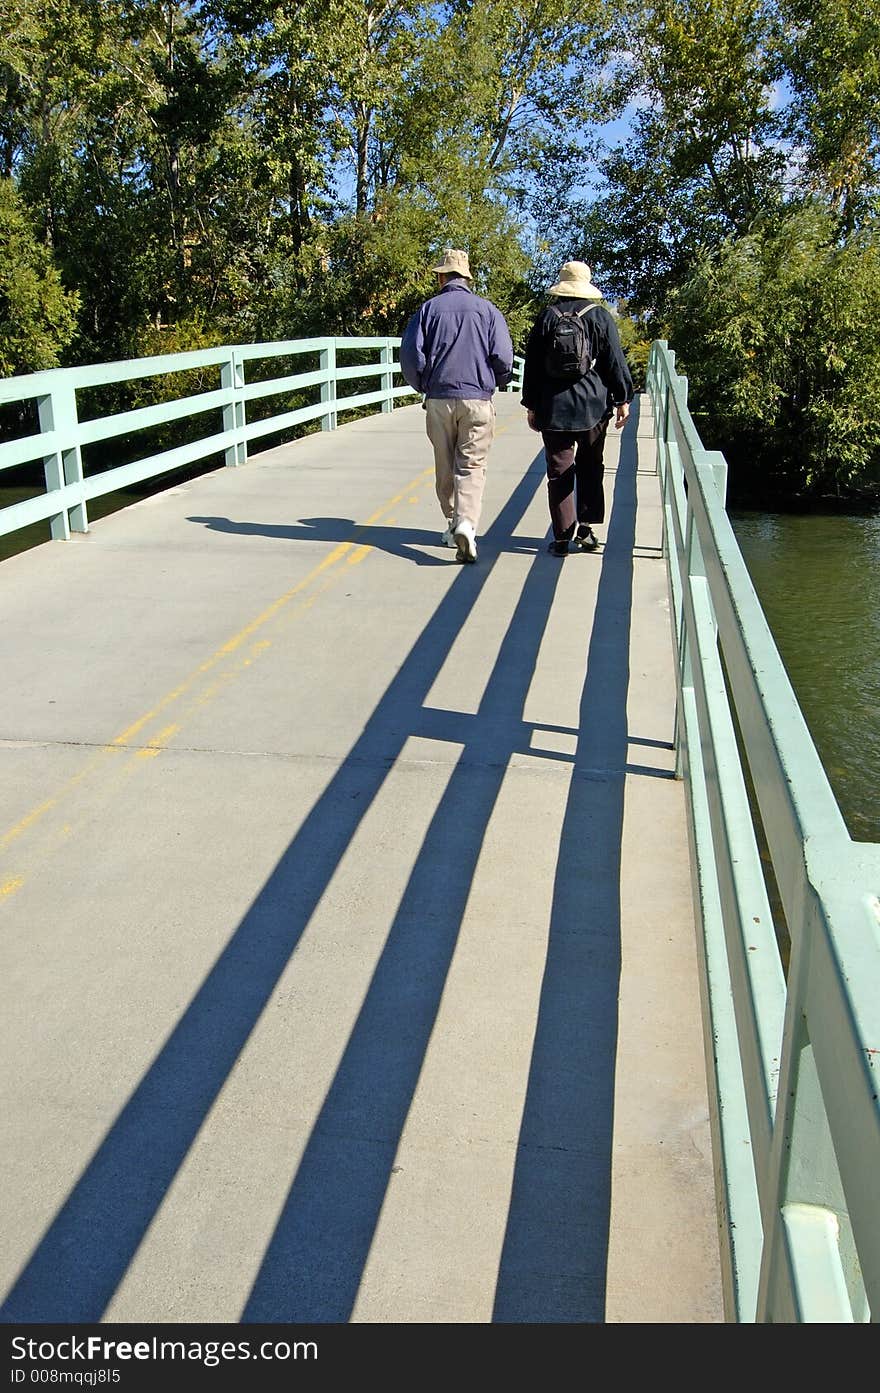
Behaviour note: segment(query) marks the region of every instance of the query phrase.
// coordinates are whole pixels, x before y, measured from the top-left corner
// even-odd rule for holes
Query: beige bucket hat
[[[430,268],[432,272],[446,274],[458,274],[469,280],[473,279],[469,265],[469,257],[465,251],[449,248],[444,250],[442,262]]]
[[[558,282],[547,291],[550,295],[599,300],[603,298],[602,293],[592,282],[590,266],[580,261],[568,261],[561,268]]]

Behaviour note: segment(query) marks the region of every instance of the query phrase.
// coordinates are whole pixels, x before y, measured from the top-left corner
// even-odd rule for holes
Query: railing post
[[[791,946],[772,1143],[766,1173],[760,1176],[764,1238],[757,1315],[759,1323],[791,1320],[792,1292],[797,1294],[800,1321],[862,1323],[871,1320],[870,1300],[855,1238],[858,1208],[849,1202],[841,1173],[861,1153],[841,1149],[832,1134],[831,1115],[841,1108],[822,1081],[817,1053],[828,1025],[819,1025],[835,992],[833,969],[818,967],[824,944],[840,913],[840,900],[829,899],[828,888],[858,883],[863,865],[850,840],[842,846],[829,840],[807,852],[811,882],[789,927]],[[877,1212],[870,1199],[861,1206]]]
[[[321,430],[334,430],[337,426],[337,414],[334,409],[336,402],[336,339],[327,340],[326,347],[320,350],[320,370],[328,375],[321,384],[321,402],[327,404],[328,410],[321,418]]]
[[[693,577],[704,575],[702,555],[696,531],[691,504],[688,499],[686,510],[683,587],[690,586]],[[679,639],[679,668],[680,674],[679,689],[683,694],[694,689],[693,660],[688,626],[684,619],[684,605]],[[683,745],[684,741],[683,712],[680,705],[676,709],[675,730],[675,779],[682,779],[684,771]]]
[[[38,397],[39,424],[42,431],[52,431],[60,437],[59,449],[43,458],[46,489],[49,494],[68,485],[79,485],[80,501],[71,508],[63,507],[50,518],[50,535],[53,540],[68,540],[71,531],[88,532],[88,521],[86,503],[82,492],[83,476],[81,453],[78,437],[78,418],[74,383],[67,373],[62,373],[48,396]]]
[[[381,404],[381,413],[388,413],[393,411],[393,350],[389,339],[380,349],[380,360],[383,365],[387,365],[387,370],[381,374],[381,389],[384,395]]]
[[[728,472],[728,465],[723,453],[714,450],[705,452],[706,462],[711,466],[715,482],[722,505],[726,503]]]
[[[672,462],[669,435],[669,385],[666,378],[658,346],[655,341],[651,349],[652,377],[651,390],[652,394],[653,432],[656,444],[656,471],[661,482],[665,522],[667,522],[673,495],[671,476]],[[673,553],[669,545],[668,527],[664,525],[664,534],[667,558],[672,558]]]
[[[658,350],[656,341],[654,341],[650,348],[646,371],[645,389],[651,403],[652,417],[652,433],[656,439],[657,431],[657,400],[658,396],[657,381]]]
[[[247,445],[243,435],[246,419],[245,402],[240,394],[245,384],[244,377],[244,365],[235,349],[231,349],[229,359],[221,365],[221,387],[231,392],[231,399],[223,408],[223,422],[224,430],[233,432],[233,442],[225,450],[225,463],[227,467],[234,467],[245,463],[247,458]]]
[[[671,382],[668,374],[664,374],[664,379],[661,391],[660,419],[661,425],[661,434],[664,446],[668,446],[670,435],[669,429],[670,415],[670,402],[672,395]]]

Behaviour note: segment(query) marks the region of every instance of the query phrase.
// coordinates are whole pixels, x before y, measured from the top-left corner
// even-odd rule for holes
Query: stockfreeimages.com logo
[[[61,1381],[87,1384],[118,1380],[118,1371],[103,1369],[79,1370],[81,1376],[64,1380],[48,1378],[50,1371],[38,1365],[50,1362],[54,1365],[59,1362],[111,1363],[134,1361],[165,1361],[196,1362],[212,1368],[226,1361],[260,1360],[281,1362],[300,1359],[315,1360],[319,1357],[316,1341],[264,1341],[255,1346],[249,1341],[164,1340],[154,1336],[145,1340],[109,1340],[99,1336],[71,1337],[53,1341],[16,1336],[11,1340],[13,1361],[31,1361],[33,1368],[14,1367],[12,1373],[12,1383]]]

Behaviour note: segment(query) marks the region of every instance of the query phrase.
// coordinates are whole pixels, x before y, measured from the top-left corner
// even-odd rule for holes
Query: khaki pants
[[[479,524],[484,489],[487,457],[494,437],[495,409],[493,400],[436,399],[431,397],[425,402],[427,435],[434,449],[436,494],[445,518],[455,524],[465,520],[471,523],[476,534]]]

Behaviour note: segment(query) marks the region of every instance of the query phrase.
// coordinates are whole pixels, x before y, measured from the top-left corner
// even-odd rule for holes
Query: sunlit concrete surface
[[[674,661],[648,403],[606,449],[609,516],[598,553],[550,558],[542,447],[513,395],[500,395],[476,566],[462,566],[438,543],[441,525],[422,410],[415,405],[312,436],[140,502],[69,542],[48,543],[0,564],[4,664],[0,707],[3,1176],[0,1267],[7,1322],[718,1322],[723,1320],[683,786],[673,778]]]

